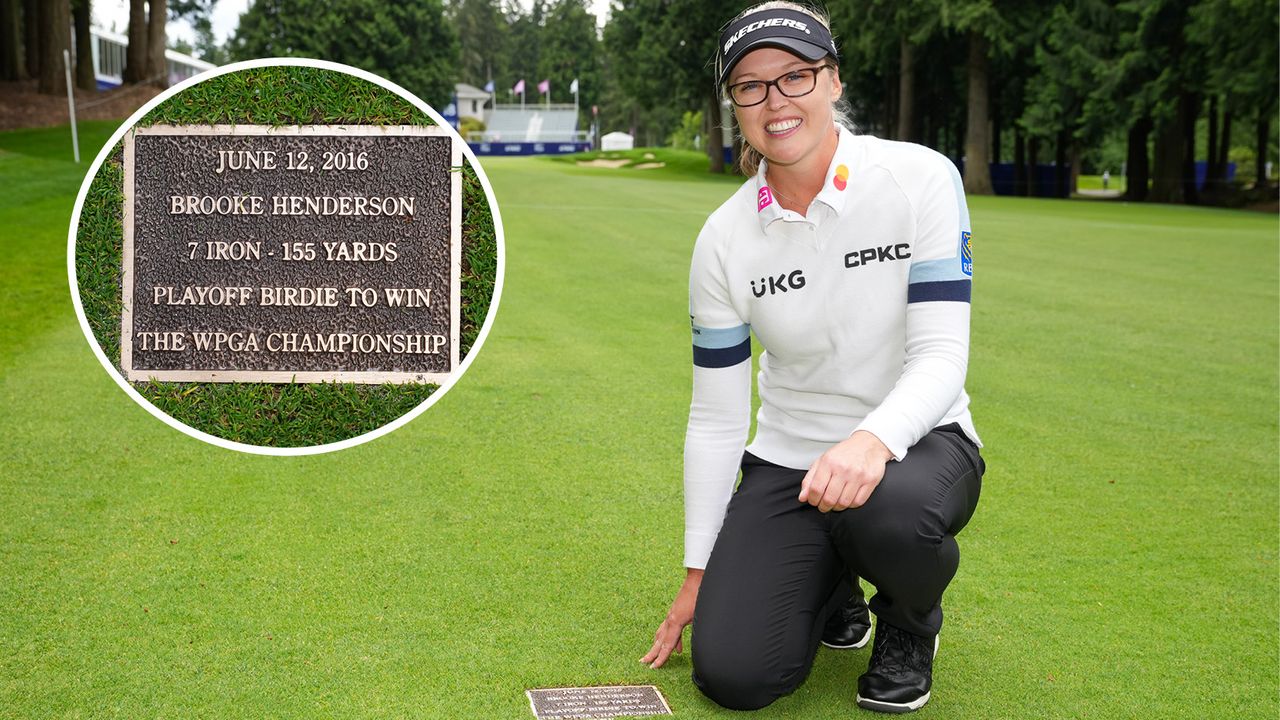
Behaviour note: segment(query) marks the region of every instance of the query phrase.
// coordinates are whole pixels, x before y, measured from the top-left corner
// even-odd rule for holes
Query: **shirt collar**
[[[837,215],[843,211],[847,200],[847,185],[854,166],[854,154],[855,136],[843,126],[837,125],[839,132],[838,146],[827,171],[822,188],[814,199],[826,205]],[[761,160],[755,179],[757,211],[757,215],[762,231],[776,220],[786,219],[786,215],[791,214],[783,208],[766,181],[767,161]]]

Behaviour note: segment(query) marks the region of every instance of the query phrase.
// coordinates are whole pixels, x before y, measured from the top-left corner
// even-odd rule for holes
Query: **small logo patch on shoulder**
[[[966,276],[972,276],[973,272],[971,233],[966,231],[961,233],[961,248],[960,248],[962,271]]]
[[[849,170],[846,165],[842,164],[837,167],[834,175],[832,179],[832,184],[837,190],[842,191],[846,189],[849,175]]]
[[[758,212],[762,211],[773,203],[773,199],[770,187],[766,186],[760,189],[758,193],[757,208]]]

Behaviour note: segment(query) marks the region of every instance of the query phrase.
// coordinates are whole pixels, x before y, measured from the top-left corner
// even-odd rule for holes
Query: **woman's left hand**
[[[817,507],[822,512],[859,507],[865,503],[882,479],[887,462],[893,458],[892,452],[873,434],[865,431],[857,431],[850,438],[835,445],[822,455],[810,468],[803,480],[798,500]]]

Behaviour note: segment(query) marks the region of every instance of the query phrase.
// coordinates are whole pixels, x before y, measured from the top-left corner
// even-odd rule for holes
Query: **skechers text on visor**
[[[721,33],[716,58],[717,84],[724,84],[736,63],[750,51],[762,47],[777,47],[810,61],[817,61],[829,55],[838,62],[838,55],[832,35],[821,23],[808,14],[788,9],[775,9],[752,13],[729,24]]]

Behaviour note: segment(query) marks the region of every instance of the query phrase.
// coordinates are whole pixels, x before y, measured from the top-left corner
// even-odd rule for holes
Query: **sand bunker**
[[[609,159],[599,158],[588,161],[577,161],[577,166],[595,167],[618,168],[626,165],[630,163],[631,159]]]
[[[647,162],[634,166],[634,169],[641,170],[660,168],[665,167],[665,162]]]

